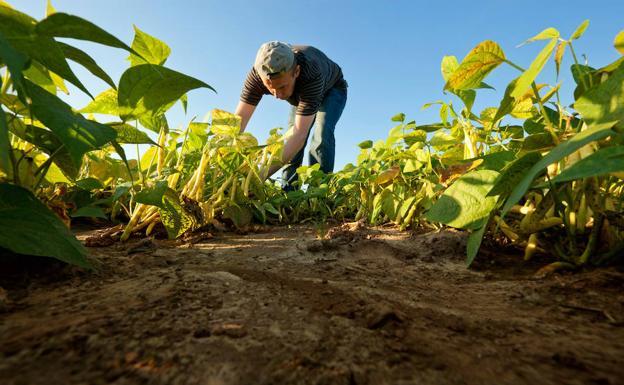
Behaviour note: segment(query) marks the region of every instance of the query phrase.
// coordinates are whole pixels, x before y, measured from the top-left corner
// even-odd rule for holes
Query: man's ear
[[[300,66],[298,63],[295,68],[294,74],[294,78],[298,78],[298,77],[300,73]]]

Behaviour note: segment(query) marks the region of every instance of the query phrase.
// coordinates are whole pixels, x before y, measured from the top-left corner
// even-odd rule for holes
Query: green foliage
[[[32,193],[21,187],[0,182],[0,247],[10,250],[16,253],[57,258],[62,261],[84,267],[91,267],[86,258],[87,252],[82,245],[59,219],[59,218],[37,199]]]

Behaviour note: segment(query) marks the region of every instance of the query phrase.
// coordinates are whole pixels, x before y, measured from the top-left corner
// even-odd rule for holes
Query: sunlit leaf
[[[624,30],[621,30],[616,36],[614,40],[614,46],[615,48],[619,53],[624,55]]]
[[[573,33],[569,39],[570,41],[575,40],[581,37],[587,28],[589,24],[589,20],[584,20],[577,28]]]
[[[450,90],[471,89],[479,86],[485,77],[493,70],[505,60],[505,55],[499,45],[492,41],[484,41],[478,45],[464,58],[459,66],[450,77],[446,83],[444,89]]]
[[[155,116],[163,115],[182,95],[193,89],[204,87],[215,90],[206,83],[162,66],[150,64],[142,64],[128,68],[120,79],[118,90],[118,102],[120,109],[120,116],[125,120],[132,120],[144,115]]]
[[[441,73],[446,84],[452,75],[457,69],[459,65],[457,58],[454,56],[444,56],[441,63]]]
[[[56,9],[53,6],[51,0],[49,0],[47,1],[46,12],[46,17],[51,15],[52,14],[56,13]]]
[[[156,146],[157,144],[144,132],[129,124],[125,123],[118,122],[116,123],[108,123],[107,125],[113,128],[117,132],[116,140],[118,143],[129,144],[150,144]]]
[[[212,109],[212,117],[210,129],[213,134],[218,135],[233,136],[239,133],[241,125],[241,120],[240,116],[230,113],[226,111],[217,109]]]
[[[101,147],[115,138],[115,131],[111,128],[105,125],[86,119],[82,116],[73,112],[70,106],[65,103],[57,97],[47,92],[38,86],[26,80],[27,91],[32,100],[32,110],[35,116],[51,130],[64,144],[71,155],[74,163],[77,165],[81,164],[82,156],[87,152]]]
[[[558,44],[558,45],[556,49],[554,58],[556,66],[556,75],[558,76],[560,71],[560,67],[562,62],[566,47],[568,43],[564,41],[563,41]]]
[[[88,105],[78,111],[82,113],[94,113],[110,115],[118,115],[119,109],[117,99],[117,91],[111,88],[101,93],[94,98]]]
[[[559,38],[560,34],[558,30],[554,28],[550,27],[542,31],[538,34],[531,38],[527,40],[524,44],[540,40],[555,39]]]
[[[399,122],[404,122],[405,118],[405,114],[403,113],[399,113],[395,115],[391,118],[392,121]]]
[[[541,71],[551,55],[557,42],[557,38],[553,38],[542,50],[533,61],[527,70],[523,72],[516,82],[515,86],[510,95],[514,98],[520,98],[529,89],[536,78]]]
[[[132,67],[141,64],[149,64],[164,65],[171,51],[170,47],[160,40],[142,31],[135,24],[134,28],[135,34],[131,47],[136,52],[141,55],[141,57],[131,54],[128,59],[130,60]]]

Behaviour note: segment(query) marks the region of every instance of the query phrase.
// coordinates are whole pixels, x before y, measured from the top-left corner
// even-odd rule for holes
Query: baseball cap
[[[295,56],[291,46],[289,44],[277,41],[273,41],[262,44],[258,51],[255,62],[254,67],[262,78],[269,78],[274,77],[291,69],[295,61]]]

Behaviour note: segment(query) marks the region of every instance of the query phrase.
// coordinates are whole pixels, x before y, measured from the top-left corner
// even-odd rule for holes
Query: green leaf
[[[496,182],[488,194],[488,196],[506,196],[510,194],[513,189],[523,178],[527,169],[529,169],[542,159],[540,152],[530,152],[519,158],[502,169],[502,172],[496,181]]]
[[[188,230],[197,225],[196,219],[181,206],[177,193],[173,190],[169,188],[162,197],[162,204],[159,208],[159,212],[161,220],[167,231],[169,239],[173,239],[178,237]]]
[[[70,215],[72,218],[83,217],[97,218],[108,219],[103,209],[99,207],[95,206],[86,206],[82,207],[75,211]]]
[[[560,35],[559,31],[556,29],[551,27],[542,31],[538,34],[531,38],[526,41],[523,44],[540,40],[554,39],[558,39]]]
[[[33,82],[52,94],[56,95],[57,89],[56,85],[52,79],[48,70],[40,64],[36,62],[32,62],[29,68],[24,71],[23,73],[26,78]]]
[[[170,47],[160,40],[142,31],[136,26],[136,25],[134,26],[135,34],[134,39],[131,46],[134,51],[141,55],[141,57],[131,54],[128,59],[130,60],[132,67],[141,64],[150,64],[163,65],[168,57],[171,51]]]
[[[485,169],[499,171],[509,164],[516,160],[514,152],[510,151],[500,151],[498,152],[493,152],[480,157],[478,158],[483,159],[483,163],[478,167],[481,169]]]
[[[76,186],[84,190],[89,191],[105,188],[104,187],[103,185],[98,179],[90,177],[88,178],[87,178],[76,181]]]
[[[511,97],[517,99],[523,96],[529,89],[536,78],[543,68],[550,56],[551,56],[557,42],[557,38],[553,38],[542,50],[533,61],[527,70],[522,73],[515,83],[515,87],[511,93]]]
[[[228,219],[232,220],[233,224],[239,229],[243,229],[250,224],[253,218],[252,213],[248,208],[236,205],[232,205],[227,207],[223,211],[223,216]]]
[[[441,63],[441,73],[446,84],[452,75],[457,69],[459,65],[457,58],[454,56],[444,56]]]
[[[65,57],[70,60],[81,65],[82,66],[95,76],[101,79],[108,84],[113,88],[116,89],[116,85],[107,73],[97,64],[93,58],[83,51],[70,45],[66,44],[62,42],[58,42],[59,45]]]
[[[37,61],[50,70],[73,84],[90,96],[91,95],[70,68],[58,43],[51,37],[40,35],[36,33],[36,20],[26,14],[4,7],[0,7],[0,31],[11,45],[17,50]]]
[[[505,215],[524,195],[528,190],[536,177],[549,165],[562,159],[587,144],[591,142],[603,139],[616,133],[607,127],[594,127],[580,132],[568,140],[559,144],[529,169],[511,192],[502,209],[502,214]]]
[[[154,186],[146,188],[142,190],[135,195],[135,201],[139,203],[160,207],[165,207],[163,201],[163,197],[168,189],[168,185],[166,181],[158,181]]]
[[[624,30],[623,30],[618,33],[614,39],[614,46],[615,48],[619,53],[624,55]]]
[[[443,194],[425,215],[426,219],[432,222],[440,222],[452,227],[473,230],[477,229],[483,225],[483,221],[489,217],[490,212],[496,207],[497,197],[487,195],[500,173],[490,170],[478,170],[467,173],[454,182]]]
[[[452,146],[456,145],[459,143],[456,138],[442,131],[437,131],[432,137],[429,142],[433,146],[437,149],[443,149]]]
[[[131,48],[114,36],[89,21],[76,16],[63,13],[54,13],[37,23],[35,28],[38,35],[45,36],[52,38],[57,37],[70,38],[89,41],[109,46],[126,50],[135,54]]]
[[[94,98],[88,105],[78,111],[84,113],[94,113],[112,115],[118,115],[119,111],[119,108],[117,100],[118,97],[116,89],[111,88],[101,93]]]
[[[87,251],[82,245],[60,220],[57,216],[38,200],[32,193],[25,189],[14,185],[6,184],[0,184],[0,247],[7,249],[20,254],[52,257],[68,263],[87,268],[91,267],[86,259]]]
[[[123,120],[132,120],[145,115],[152,116],[161,116],[183,95],[193,89],[204,87],[214,90],[211,86],[201,81],[167,68],[151,64],[143,64],[128,68],[121,77],[118,90],[118,102],[120,109],[120,115]]]
[[[622,63],[609,77],[606,81],[586,91],[575,103],[574,107],[582,116],[585,121],[590,127],[595,128],[603,127],[610,128],[618,122],[624,122],[624,63]]]
[[[495,123],[501,119],[505,116],[513,111],[514,106],[516,102],[515,98],[510,95],[516,87],[517,83],[519,79],[518,77],[510,82],[507,86],[503,97],[497,110],[494,118],[491,122]]]
[[[552,179],[552,183],[560,183],[580,179],[591,177],[604,175],[615,172],[620,172],[624,171],[624,147],[620,146],[611,146],[597,151],[587,157],[580,160],[565,169],[558,175]]]
[[[489,217],[481,222],[484,223],[477,229],[472,232],[468,238],[467,243],[467,252],[466,265],[469,267],[473,262],[479,251],[485,231],[487,227]]]
[[[367,140],[358,144],[359,148],[364,149],[369,149],[373,147],[373,141],[371,140]]]
[[[403,113],[399,113],[395,115],[391,118],[391,121],[398,122],[404,122],[405,118],[405,114]]]
[[[79,166],[85,153],[101,147],[115,138],[115,131],[111,128],[105,125],[86,119],[82,116],[73,112],[70,106],[65,103],[57,97],[47,92],[40,87],[26,80],[27,91],[32,100],[32,109],[34,116],[49,128],[61,141],[65,146],[69,152],[75,165]]]
[[[74,179],[78,175],[79,167],[74,162],[70,154],[59,138],[51,131],[40,127],[29,125],[25,125],[19,120],[14,120],[12,126],[9,128],[12,133],[21,139],[33,144],[40,150],[50,156],[54,154],[53,162],[67,175]]]
[[[521,145],[522,150],[527,151],[543,151],[549,149],[551,149],[554,145],[553,139],[551,134],[547,132],[543,132],[541,133],[533,134],[528,136],[521,140],[522,146]]]
[[[475,47],[463,60],[459,66],[446,82],[444,90],[457,90],[470,89],[478,87],[486,76],[506,59],[504,53],[498,44],[492,41],[484,41]]]
[[[570,41],[575,40],[581,37],[587,28],[589,24],[589,20],[584,20],[577,28],[573,33],[569,39]]]
[[[6,64],[14,87],[22,98],[24,100],[23,92],[24,88],[23,83],[23,71],[28,65],[29,61],[28,57],[13,48],[7,39],[6,40],[0,29],[0,57]]]
[[[116,131],[117,135],[116,140],[118,143],[129,144],[150,144],[156,146],[157,145],[146,133],[127,123],[116,122],[114,123],[107,123],[107,125],[111,127]]]
[[[11,167],[11,163],[9,155],[9,151],[11,151],[11,148],[9,138],[9,132],[6,120],[4,109],[0,105],[0,170],[5,171],[7,174]]]

